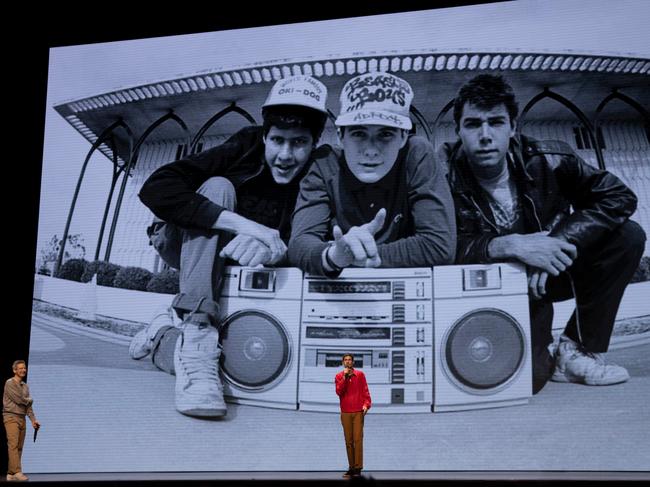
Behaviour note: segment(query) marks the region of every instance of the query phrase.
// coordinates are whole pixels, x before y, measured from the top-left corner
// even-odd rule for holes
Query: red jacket
[[[371,399],[366,379],[364,373],[358,369],[353,369],[353,373],[350,378],[346,379],[343,371],[339,372],[335,377],[336,392],[340,399],[340,404],[341,412],[355,412],[362,411],[364,406],[369,409],[371,406]]]

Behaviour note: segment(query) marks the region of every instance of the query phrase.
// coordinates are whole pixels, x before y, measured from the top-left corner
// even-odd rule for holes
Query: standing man
[[[625,382],[630,377],[623,367],[604,363],[601,354],[607,351],[617,311],[625,289],[638,264],[644,248],[645,234],[639,225],[628,219],[636,209],[637,199],[633,192],[611,173],[592,167],[577,156],[566,143],[558,141],[538,141],[525,136],[516,137],[518,107],[512,87],[498,76],[480,74],[461,87],[455,100],[454,115],[459,141],[443,146],[442,151],[449,164],[449,180],[456,207],[458,238],[456,263],[482,263],[513,261],[525,264],[528,268],[533,362],[533,393],[539,392],[551,375],[553,381],[582,383],[589,385],[607,385]],[[553,302],[573,298],[577,305],[561,336],[555,359],[551,357],[548,347],[552,342]]]
[[[156,321],[133,338],[129,351],[132,358],[140,359],[150,354],[157,367],[176,375],[175,401],[177,410],[183,414],[202,417],[219,417],[227,414],[218,370],[220,357],[218,309],[226,257],[242,266],[281,265],[284,261],[290,232],[291,214],[295,205],[299,182],[308,168],[314,148],[323,130],[327,115],[325,104],[328,90],[321,82],[309,76],[294,76],[276,81],[262,108],[263,126],[244,128],[221,145],[160,167],[145,182],[139,195],[141,200],[160,220],[149,229],[151,241],[163,259],[172,267],[180,269],[180,292],[171,304],[183,321],[179,329]]]
[[[36,419],[32,407],[33,401],[28,386],[24,381],[27,371],[26,363],[22,360],[16,360],[12,367],[14,376],[6,381],[3,396],[3,421],[7,436],[8,454],[8,471],[6,481],[25,481],[29,479],[22,471],[21,458],[26,432],[26,414],[30,419],[34,430],[40,429],[40,424]]]
[[[371,405],[371,399],[365,375],[362,371],[354,369],[354,358],[352,354],[345,354],[342,359],[344,369],[335,376],[336,392],[340,399],[341,418],[344,434],[349,467],[343,478],[358,477],[363,467],[363,434],[364,418]]]

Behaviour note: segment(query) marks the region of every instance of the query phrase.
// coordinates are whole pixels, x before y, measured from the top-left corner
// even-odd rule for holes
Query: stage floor
[[[338,481],[342,479],[342,472],[302,472],[289,471],[285,472],[168,472],[164,473],[144,472],[57,474],[30,474],[30,482],[96,482],[117,481],[121,482],[160,481],[170,482],[181,481],[212,481],[216,483],[225,482],[258,481],[262,483],[268,482],[305,481],[305,483]],[[395,481],[468,481],[499,481],[516,479],[526,481],[555,480],[610,481],[615,480],[628,481],[650,480],[650,472],[525,472],[493,472],[415,471],[364,471],[362,479],[366,481],[373,481],[379,484],[389,484]]]

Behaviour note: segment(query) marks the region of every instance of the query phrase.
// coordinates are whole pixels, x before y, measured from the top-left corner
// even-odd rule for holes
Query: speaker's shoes
[[[606,364],[601,354],[586,351],[578,344],[563,335],[560,339],[556,357],[556,366],[551,380],[555,382],[571,382],[589,385],[611,385],[625,382],[630,378],[626,368],[612,364]]]
[[[174,356],[176,379],[175,395],[176,409],[183,414],[191,416],[206,417],[220,417],[226,415],[227,410],[223,395],[223,387],[218,372],[221,349],[218,342],[219,334],[216,328],[207,323],[186,322],[181,325],[182,333],[177,340]]]
[[[7,474],[6,479],[8,481],[26,481],[30,479],[26,476],[26,475],[21,472],[17,472],[14,474]]]

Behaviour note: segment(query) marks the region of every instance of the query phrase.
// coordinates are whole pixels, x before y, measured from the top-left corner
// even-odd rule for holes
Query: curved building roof
[[[259,120],[259,109],[273,81],[294,74],[310,74],[322,80],[330,91],[328,106],[335,114],[338,109],[337,94],[345,81],[356,74],[377,70],[393,72],[413,83],[415,94],[414,104],[428,121],[433,121],[463,81],[484,70],[504,73],[516,89],[521,106],[547,86],[567,98],[588,114],[615,88],[645,106],[650,106],[648,83],[650,76],[650,38],[643,27],[650,12],[650,3],[629,0],[612,4],[600,1],[538,2],[525,1],[327,21],[123,42],[78,47],[87,56],[100,52],[117,65],[126,88],[104,89],[116,70],[96,74],[99,93],[58,104],[54,108],[92,143],[101,131],[121,117],[138,137],[157,119],[173,110],[193,134],[213,115],[233,102]],[[182,137],[177,124],[164,124],[151,135],[150,141]],[[550,103],[535,109],[535,118],[554,118],[566,110]],[[227,134],[238,124],[232,117],[226,117],[210,130]],[[168,76],[170,59],[177,56],[184,61],[178,65],[189,75]],[[620,104],[610,104],[608,114],[615,117],[629,110]],[[118,132],[118,153],[125,154],[126,147]],[[627,25],[612,28],[623,17]],[[135,79],[160,79],[142,84]]]

